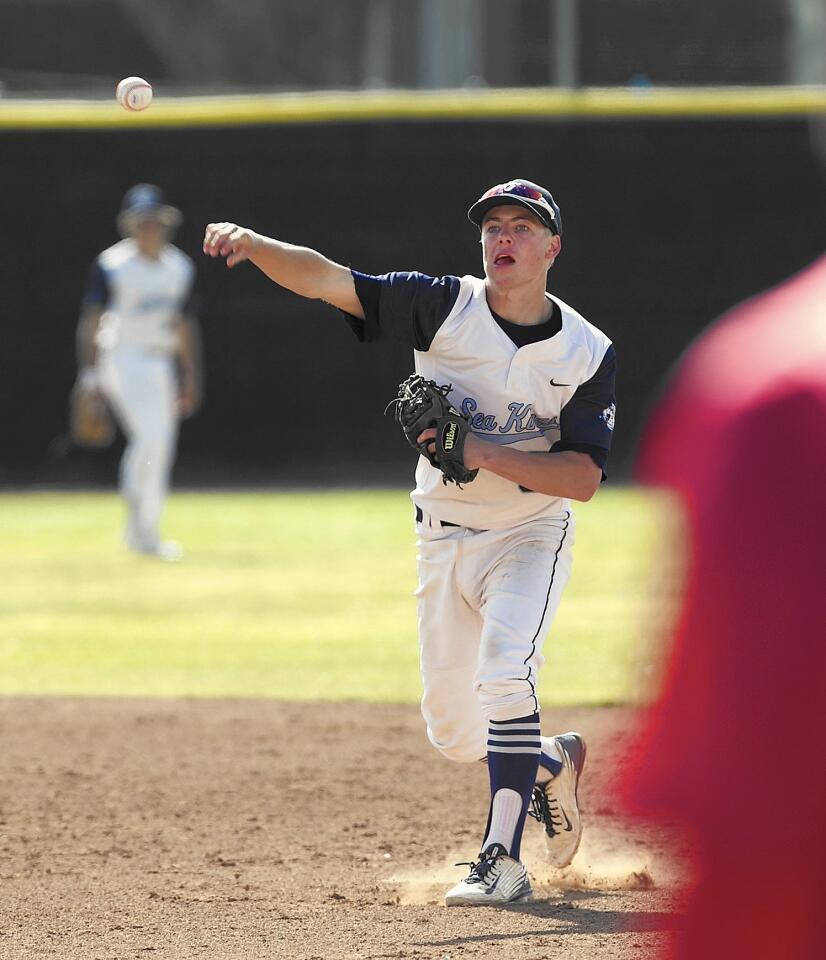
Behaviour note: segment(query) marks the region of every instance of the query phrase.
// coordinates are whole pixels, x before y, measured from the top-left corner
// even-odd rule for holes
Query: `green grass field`
[[[170,498],[164,527],[186,546],[186,558],[178,565],[132,555],[119,545],[122,506],[115,493],[33,493],[0,495],[0,693],[330,699],[412,702],[419,698],[414,590],[415,554],[410,502],[404,490],[361,492],[177,493]],[[636,699],[652,653],[647,634],[651,577],[660,509],[649,496],[637,490],[605,489],[589,504],[579,505],[574,574],[546,647],[541,692],[545,704],[598,704]]]

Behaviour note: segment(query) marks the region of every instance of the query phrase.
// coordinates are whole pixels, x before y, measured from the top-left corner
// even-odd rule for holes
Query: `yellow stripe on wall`
[[[550,88],[423,91],[318,92],[206,97],[167,97],[157,91],[154,103],[144,113],[129,113],[112,100],[0,100],[0,129],[74,129],[188,127],[276,124],[360,122],[402,120],[458,120],[511,119],[776,117],[826,114],[826,87],[755,87],[653,88],[590,88],[572,91]]]

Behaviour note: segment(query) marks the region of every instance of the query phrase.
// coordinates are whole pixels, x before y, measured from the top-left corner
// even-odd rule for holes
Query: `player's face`
[[[167,228],[159,219],[152,217],[147,217],[136,222],[134,226],[134,236],[142,252],[149,256],[157,256],[163,246],[167,242],[168,232]]]
[[[513,205],[502,205],[492,209],[483,219],[481,235],[485,273],[490,282],[503,286],[514,286],[541,278],[544,283],[546,273],[559,251],[562,242],[540,220],[524,207]]]

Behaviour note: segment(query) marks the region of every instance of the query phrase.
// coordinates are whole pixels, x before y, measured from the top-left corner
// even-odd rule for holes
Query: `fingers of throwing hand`
[[[203,245],[204,253],[211,256],[227,256],[234,252],[238,243],[244,235],[244,231],[234,223],[208,223],[205,233]]]
[[[226,224],[215,223],[211,223],[206,226],[203,244],[203,253],[214,257],[218,255],[219,236],[221,229]]]

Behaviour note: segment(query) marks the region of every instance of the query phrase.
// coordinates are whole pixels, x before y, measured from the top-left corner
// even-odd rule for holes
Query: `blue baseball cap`
[[[141,183],[134,186],[127,191],[123,198],[118,219],[121,226],[127,228],[138,221],[146,219],[156,220],[170,228],[178,227],[182,219],[181,211],[165,203],[163,192],[160,188],[152,184]]]
[[[528,208],[556,235],[561,236],[561,212],[552,195],[547,189],[535,183],[522,179],[514,179],[490,188],[468,209],[468,217],[480,230],[485,215],[488,211],[497,206],[512,204]]]

